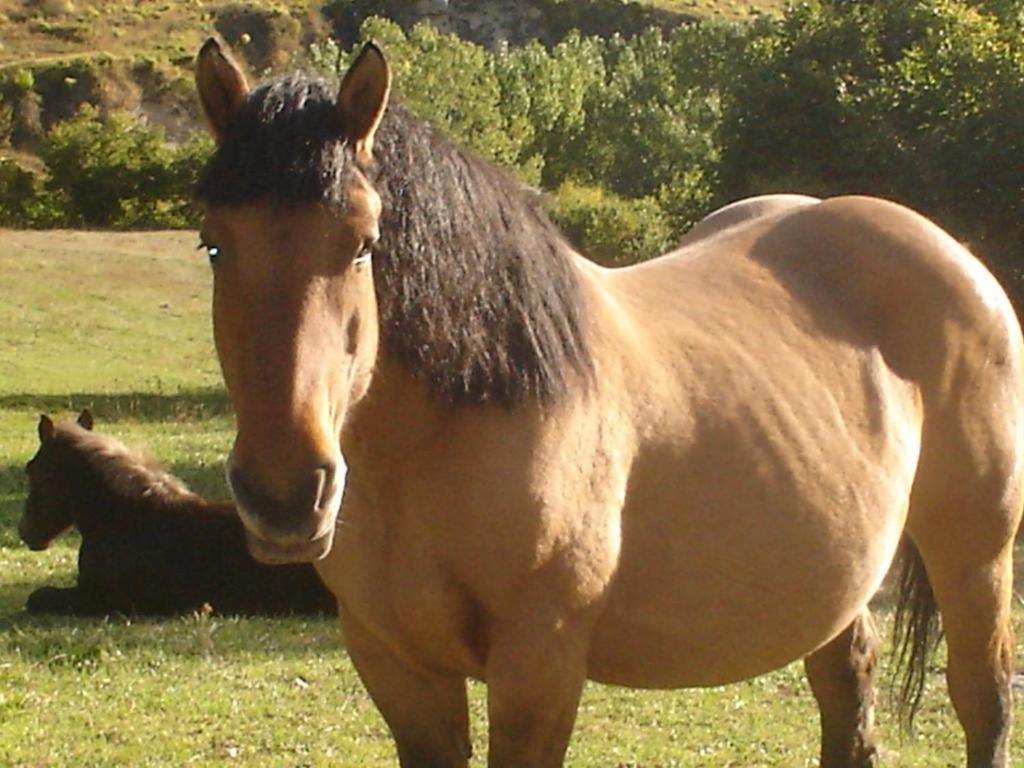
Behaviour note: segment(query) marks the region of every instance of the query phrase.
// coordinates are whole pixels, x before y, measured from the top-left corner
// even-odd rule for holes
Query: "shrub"
[[[626,199],[658,198],[671,219],[677,233],[705,214],[716,178],[720,152],[717,130],[720,119],[721,90],[729,79],[708,77],[713,58],[725,58],[724,51],[736,46],[739,35],[724,25],[702,24],[682,27],[666,39],[660,31],[653,29],[634,39],[614,38],[602,46],[602,77],[585,92],[582,119],[572,132],[563,132],[548,144],[544,181],[552,187],[567,179],[603,187]]]
[[[482,156],[507,166],[515,164],[521,152],[523,136],[521,131],[510,131],[501,108],[502,88],[493,66],[493,57],[483,48],[452,35],[444,35],[428,23],[416,24],[406,36],[397,24],[380,18],[371,18],[362,26],[363,39],[373,39],[383,44],[393,70],[396,93],[415,112],[451,134],[457,141],[472,148]]]
[[[669,249],[677,240],[666,215],[655,200],[648,198],[630,200],[621,198],[598,187],[566,182],[554,194],[549,206],[554,219],[585,255],[597,262],[609,266],[630,264],[657,256]]]
[[[23,168],[16,162],[8,158],[0,157],[0,225],[7,226],[23,226],[27,224],[28,218],[27,209],[36,194],[37,188],[35,177],[31,172]]]
[[[520,48],[501,47],[492,57],[492,65],[501,89],[499,105],[508,134],[517,138],[518,154],[514,164],[531,170],[524,176],[554,187],[566,177],[557,170],[566,166],[558,163],[559,154],[583,129],[586,122],[586,104],[594,90],[603,86],[605,73],[602,56],[603,44],[598,40],[573,34],[549,51],[535,41]]]
[[[162,130],[137,123],[125,116],[102,117],[94,107],[85,106],[75,118],[57,125],[47,134],[39,153],[49,171],[44,190],[64,202],[64,220],[68,225],[117,228],[138,227],[187,227],[195,218],[191,199],[192,184],[199,165],[203,144],[191,143],[176,151],[165,144]]]
[[[1024,139],[1018,129],[1024,116],[1024,46],[1016,27],[957,0],[895,0],[889,3],[828,3],[810,0],[790,9],[782,20],[762,23],[751,40],[729,95],[722,125],[721,195],[727,199],[769,191],[797,191],[825,195],[854,192],[888,196],[922,211],[977,247],[999,271],[1009,271],[1000,261],[1018,262],[1017,249],[1024,232],[1024,164]]]
[[[10,144],[12,139],[15,122],[14,106],[0,99],[0,146],[6,146]]]
[[[41,98],[34,92],[35,78],[30,69],[20,68],[0,74],[0,144],[30,145],[43,134],[41,121]]]

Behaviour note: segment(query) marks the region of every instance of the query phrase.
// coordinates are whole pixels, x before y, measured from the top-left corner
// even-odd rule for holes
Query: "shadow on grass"
[[[18,394],[0,395],[0,409],[27,409],[49,414],[66,411],[76,412],[88,406],[101,421],[114,422],[125,420],[145,421],[201,421],[215,417],[232,415],[231,405],[224,390],[219,388],[205,388],[165,394],[132,392],[128,393],[73,393],[60,395]]]
[[[251,660],[255,656],[282,658],[333,654],[344,650],[342,636],[335,617],[246,617],[212,616],[199,613],[166,617],[85,617],[29,614],[20,609],[0,613],[0,654],[13,652],[21,662],[39,663],[51,667],[84,669],[99,667],[108,662],[119,663],[124,655],[197,658],[230,658],[238,656]],[[1,585],[0,598],[3,605],[22,605],[30,590],[21,585]]]

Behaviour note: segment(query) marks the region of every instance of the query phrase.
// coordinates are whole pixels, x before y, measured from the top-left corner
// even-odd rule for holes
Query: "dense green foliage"
[[[597,186],[584,186],[568,180],[554,193],[552,212],[571,240],[586,243],[587,254],[597,262],[612,266],[633,263],[664,252],[671,247],[674,236],[668,217],[653,198],[624,199]]]
[[[983,254],[1005,278],[1019,270],[1017,251],[1024,229],[1024,142],[1019,127],[1024,116],[1024,50],[1015,13],[1008,21],[956,0],[891,0],[885,3],[807,2],[793,8],[776,24],[758,25],[748,41],[741,66],[737,66],[719,133],[722,151],[718,182],[721,193],[733,197],[784,188],[825,195],[850,192],[886,195],[927,213]]]
[[[713,207],[749,195],[776,190],[816,194],[865,193],[893,197],[930,215],[986,257],[1005,278],[1017,272],[1016,247],[1023,233],[1024,147],[1018,127],[1024,117],[1024,45],[1021,41],[1021,0],[999,0],[970,4],[956,0],[893,0],[869,3],[810,0],[790,7],[782,18],[763,17],[744,23],[705,21],[680,27],[667,34],[654,28],[633,37],[589,38],[572,33],[550,48],[539,43],[488,50],[422,23],[405,33],[396,23],[373,17],[363,24],[362,35],[380,40],[393,64],[399,95],[413,108],[486,157],[515,170],[525,182],[551,191],[552,211],[588,253],[615,264],[649,256],[665,248]],[[44,184],[27,184],[21,173],[0,165],[0,216],[9,223],[108,226],[169,226],[188,221],[188,186],[197,166],[196,144],[183,151],[167,149],[153,130],[88,112],[49,131],[40,150],[50,175]],[[329,42],[312,46],[297,64],[337,74],[352,54]]]
[[[47,170],[45,180],[38,179],[9,160],[0,160],[0,224],[38,226],[129,228],[185,228],[195,223],[195,213],[191,191],[196,176],[210,148],[210,142],[200,137],[175,147],[166,144],[162,129],[137,123],[124,115],[102,116],[96,109],[86,105],[74,118],[58,124],[46,134],[37,151]]]

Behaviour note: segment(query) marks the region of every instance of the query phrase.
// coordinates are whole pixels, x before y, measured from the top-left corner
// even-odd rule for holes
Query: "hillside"
[[[261,26],[286,38],[281,41],[285,48],[299,39],[311,39],[332,31],[343,36],[352,35],[353,25],[370,15],[383,15],[407,25],[423,19],[485,45],[500,37],[515,43],[532,36],[550,41],[574,26],[589,34],[629,33],[652,23],[670,27],[688,18],[703,16],[742,18],[757,12],[775,12],[783,6],[783,0],[419,0],[275,0],[268,2],[225,2],[221,0],[186,0],[172,3],[165,0],[0,0],[0,66],[61,56],[79,56],[100,53],[116,56],[191,57],[196,44],[219,22],[230,26],[242,16],[250,34]]]
[[[287,64],[310,43],[332,35],[352,44],[364,18],[376,14],[387,16],[407,28],[426,18],[440,29],[490,47],[504,41],[514,45],[536,38],[550,45],[574,29],[598,36],[630,35],[653,24],[667,30],[698,16],[712,15],[733,18],[780,8],[783,0],[652,0],[648,2],[624,2],[620,0],[433,0],[283,0],[255,3],[148,0],[0,0],[0,146],[29,147],[53,124],[74,114],[82,103],[93,103],[105,111],[128,111],[166,128],[171,139],[180,139],[196,125],[190,78],[191,61],[202,40],[215,30],[231,43],[254,74]]]

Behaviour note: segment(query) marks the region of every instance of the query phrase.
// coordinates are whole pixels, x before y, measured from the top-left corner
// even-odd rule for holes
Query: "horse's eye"
[[[220,249],[218,246],[210,244],[202,240],[196,250],[205,249],[207,252],[211,265],[215,265],[220,257]]]
[[[366,238],[364,241],[353,263],[356,265],[364,264],[369,262],[372,256],[372,249],[377,239]]]

